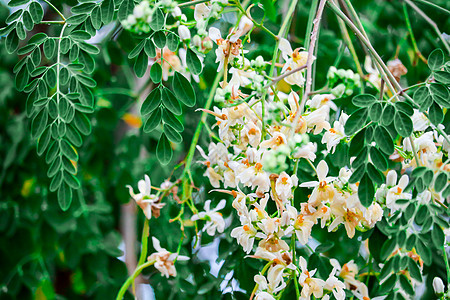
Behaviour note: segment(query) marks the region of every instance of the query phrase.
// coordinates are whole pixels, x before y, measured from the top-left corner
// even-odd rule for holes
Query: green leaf
[[[85,31],[81,30],[75,30],[70,33],[70,37],[74,40],[78,41],[82,41],[87,40],[91,38],[91,35]]]
[[[358,107],[370,107],[373,103],[377,101],[377,99],[375,96],[368,94],[362,94],[355,96],[352,100],[353,104]]]
[[[192,86],[190,82],[183,75],[178,72],[175,72],[175,73],[172,80],[172,84],[176,98],[180,100],[185,105],[189,107],[191,107],[195,105],[196,101],[196,95]]]
[[[442,50],[440,49],[434,49],[436,50],[432,51],[428,58],[428,65],[431,70],[438,70],[444,63],[444,54]]]
[[[172,127],[179,132],[181,132],[184,130],[184,126],[180,120],[173,114],[169,111],[165,109],[164,109],[162,114],[162,118],[164,122],[169,124]]]
[[[414,111],[410,104],[406,102],[396,102],[395,105],[395,109],[398,111],[400,111],[408,115],[408,116],[412,116],[414,113]]]
[[[82,50],[88,53],[96,55],[97,53],[98,55],[100,51],[99,50],[96,46],[89,44],[85,42],[79,42],[78,45],[80,48]]]
[[[47,127],[39,138],[38,141],[37,148],[37,152],[40,157],[44,152],[49,144],[51,137],[50,126],[47,126]]]
[[[66,19],[66,23],[69,25],[78,25],[84,22],[85,22],[88,17],[88,15],[86,14],[76,14],[78,15],[73,15]]]
[[[7,52],[11,54],[17,50],[19,42],[19,39],[16,33],[16,30],[12,30],[8,35],[6,38],[6,42],[5,43]]]
[[[434,222],[433,228],[431,234],[433,243],[437,249],[441,249],[443,247],[445,240],[445,235],[443,231],[439,225],[435,223]]]
[[[408,269],[410,273],[411,277],[420,282],[422,282],[422,277],[421,272],[417,264],[412,258],[408,257]]]
[[[156,51],[155,46],[150,38],[145,41],[144,50],[145,52],[149,57],[153,57],[152,58],[156,56]]]
[[[60,143],[60,147],[62,154],[66,156],[69,160],[76,161],[78,161],[78,155],[75,150],[66,140],[62,139]]]
[[[382,153],[382,152],[375,147],[371,147],[370,152],[370,157],[374,165],[380,170],[384,172],[385,171],[388,169],[388,163],[386,158]]]
[[[379,292],[380,294],[384,294],[392,290],[394,287],[397,280],[397,278],[396,274],[392,274],[386,281],[381,284],[379,288]]]
[[[92,10],[91,16],[91,20],[93,27],[97,30],[99,30],[102,25],[102,20],[101,9],[99,5]]]
[[[368,207],[372,204],[375,192],[375,190],[372,182],[366,172],[363,176],[358,187],[358,196],[360,201],[363,206]]]
[[[81,136],[78,132],[72,125],[68,125],[66,131],[66,137],[70,143],[77,147],[80,147],[82,144],[82,140]]]
[[[448,178],[446,173],[444,172],[440,172],[436,177],[434,187],[435,187],[435,191],[438,192],[442,191],[445,187],[448,182]]]
[[[196,53],[190,49],[187,49],[186,56],[186,62],[188,67],[192,74],[197,75],[199,75],[202,71],[202,64]]]
[[[436,126],[437,126],[442,123],[443,119],[444,119],[444,115],[442,110],[437,103],[433,103],[429,109],[428,115],[430,122]]]
[[[16,23],[14,21],[18,20],[22,15],[24,10],[23,9],[19,9],[17,10],[7,17],[5,23],[13,23],[15,29]]]
[[[334,243],[333,241],[329,241],[324,243],[323,243],[316,247],[316,250],[315,248],[314,253],[323,253],[328,251],[334,247]]]
[[[71,8],[71,12],[76,15],[79,14],[88,14],[92,12],[95,7],[96,9],[97,5],[98,4],[91,2],[85,2],[87,3],[82,3],[78,5]]]
[[[164,14],[160,8],[157,8],[153,14],[150,22],[150,26],[153,31],[157,31],[161,30],[164,26],[165,20]],[[161,46],[160,48],[162,48]]]
[[[63,211],[67,211],[69,208],[71,204],[72,200],[72,189],[67,185],[68,184],[64,182],[59,186],[58,191],[58,202],[60,206],[60,207]]]
[[[396,244],[396,239],[394,238],[388,238],[384,243],[381,248],[381,252],[380,257],[382,261],[385,260],[391,255],[395,248]]]
[[[400,276],[399,274],[399,281],[402,288],[405,291],[410,295],[414,295],[414,289],[412,285],[405,275],[401,274]]]
[[[178,48],[179,43],[180,41],[179,36],[172,32],[169,32],[166,37],[167,45],[168,49],[173,52],[175,52]]]
[[[141,115],[145,116],[146,115],[154,111],[160,104],[162,99],[161,92],[159,88],[154,88],[144,101],[141,108]]]
[[[32,137],[36,139],[39,138],[45,129],[47,125],[48,115],[47,110],[44,108],[33,118],[31,126],[31,131]]]
[[[162,49],[165,47],[166,43],[166,36],[164,32],[162,31],[156,31],[153,36],[153,41],[157,48]]]
[[[432,83],[427,87],[429,88],[429,92],[433,100],[434,101],[442,107],[449,108],[450,108],[450,93],[448,88],[444,85],[436,83]]]
[[[445,71],[437,71],[433,73],[435,79],[440,82],[447,85],[450,84],[450,73]]]
[[[384,124],[382,125],[387,126],[393,122],[394,120],[395,109],[393,105],[388,104],[384,107],[381,119],[381,124]]]
[[[45,56],[47,59],[51,59],[54,55],[56,51],[56,43],[54,39],[47,39],[44,43],[43,48],[43,52]]]
[[[114,15],[114,0],[104,0],[101,5],[101,18],[104,24],[108,24],[113,21]]]
[[[381,119],[383,108],[382,104],[378,102],[376,102],[370,107],[369,111],[369,115],[370,119],[374,122],[378,122]]]
[[[431,266],[432,258],[432,254],[430,248],[420,239],[418,239],[416,243],[416,249],[418,253],[423,260],[425,265],[429,266],[430,264]]]
[[[28,11],[24,11],[23,16],[22,14],[22,19],[24,26],[27,31],[31,31],[33,28],[34,27],[34,23],[30,13]]]
[[[366,108],[360,108],[351,114],[349,118],[347,120],[345,124],[345,134],[349,136],[353,135],[355,133],[359,130],[365,125],[368,115],[368,109]]]
[[[49,188],[51,192],[52,192],[56,191],[63,181],[63,172],[59,170],[58,169],[56,174],[55,172],[55,175],[52,180]]]
[[[42,21],[44,14],[44,12],[42,6],[41,7],[40,3],[34,1],[30,4],[29,9],[29,11],[31,15],[33,22],[36,24],[40,23]]]
[[[169,124],[165,123],[164,123],[163,127],[164,133],[171,142],[176,143],[181,143],[182,141],[183,140],[181,135],[172,127]]]
[[[13,7],[20,6],[28,3],[31,0],[12,0],[8,2],[8,6]]]
[[[388,155],[391,155],[394,151],[394,143],[392,138],[386,128],[382,126],[377,126],[375,130],[374,139],[376,143],[380,149],[382,151]]]
[[[119,20],[122,21],[126,19],[129,15],[133,14],[134,4],[134,0],[123,0],[119,8],[118,15]]]
[[[149,116],[144,125],[143,130],[143,131],[147,133],[152,131],[161,123],[162,117],[162,109],[160,108],[158,108],[152,112]]]
[[[361,180],[361,179],[365,173],[366,168],[364,163],[363,165],[359,166],[352,174],[348,181],[350,182],[348,183],[354,184]]]
[[[91,127],[89,119],[82,113],[76,112],[73,120],[75,128],[77,128],[80,133],[84,135],[89,135],[91,131]]]
[[[147,69],[148,65],[148,59],[147,55],[143,52],[141,52],[138,56],[135,62],[134,67],[135,72],[137,77],[143,77]]]
[[[368,148],[366,147],[364,147],[364,148],[358,155],[355,160],[351,163],[352,168],[356,169],[367,161],[368,152]]]
[[[68,185],[70,188],[75,189],[79,189],[81,185],[80,184],[79,180],[73,175],[69,173],[65,173],[64,176],[64,180]]]
[[[174,114],[176,115],[180,115],[182,111],[179,103],[173,92],[168,89],[164,87],[163,87],[161,92],[162,96],[162,102],[165,107]]]
[[[170,143],[168,139],[165,134],[162,134],[158,142],[157,147],[157,152],[156,152],[158,160],[162,163],[160,164],[166,165],[171,161],[173,153]]]
[[[29,74],[27,68],[22,68],[16,75],[15,80],[15,84],[18,91],[23,91],[25,87],[28,83],[29,79]]]
[[[413,130],[413,123],[410,117],[406,113],[399,111],[398,110],[395,114],[394,121],[395,128],[400,136],[404,137],[408,137],[412,134]]]
[[[24,26],[22,22],[17,22],[16,28],[16,32],[18,37],[20,40],[24,40],[26,37],[27,36],[26,33]]]
[[[156,62],[154,62],[150,70],[150,77],[153,82],[154,83],[156,84],[161,82],[162,76],[162,68],[160,64]]]
[[[385,178],[383,174],[380,171],[376,169],[372,163],[368,163],[366,167],[367,169],[367,173],[369,176],[371,180],[372,180],[379,185],[383,184],[385,182]]]
[[[144,48],[144,46],[146,43],[146,38],[139,43],[139,44],[135,46],[131,52],[129,53],[128,58],[131,59],[137,56],[141,53]]]

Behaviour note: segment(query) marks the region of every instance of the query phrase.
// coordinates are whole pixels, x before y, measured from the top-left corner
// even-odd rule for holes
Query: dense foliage
[[[279,1],[197,0],[193,2],[116,0],[11,0],[0,7],[0,82],[0,162],[1,166],[0,253],[3,258],[0,275],[0,299],[130,298],[148,299],[150,285],[157,299],[249,298],[260,299],[415,299],[450,298],[450,268],[447,256],[450,191],[450,57],[450,2],[443,0],[360,1],[341,0]]]

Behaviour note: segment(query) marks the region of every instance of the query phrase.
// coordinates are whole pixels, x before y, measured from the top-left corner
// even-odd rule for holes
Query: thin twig
[[[295,118],[294,123],[295,125],[297,120],[303,112],[304,107],[310,91],[311,91],[312,77],[312,72],[311,68],[314,61],[313,56],[317,38],[317,34],[319,29],[321,18],[323,13],[324,7],[327,1],[328,0],[321,0],[319,4],[317,12],[316,17],[313,22],[314,26],[312,32],[311,31],[310,43],[308,51],[307,64],[306,62],[307,68],[307,73],[305,87],[305,91],[302,98],[299,109],[298,113]]]
[[[275,85],[276,83],[289,76],[306,68],[307,67],[306,63],[305,65],[303,65],[281,75],[273,79],[272,82],[271,82],[264,87],[267,88],[271,86],[271,85]]]
[[[436,23],[427,15],[419,8],[413,3],[409,0],[405,0],[405,2],[415,10],[420,15],[433,27],[437,34],[440,40],[441,40],[449,54],[450,54],[450,47],[445,40],[443,36]]]

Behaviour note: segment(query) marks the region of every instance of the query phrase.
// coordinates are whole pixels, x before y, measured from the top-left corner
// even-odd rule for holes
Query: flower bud
[[[138,6],[135,6],[133,10],[133,14],[136,19],[139,19],[143,17],[144,15],[144,10],[140,5],[136,5]]]
[[[180,39],[184,41],[185,40],[190,40],[191,36],[191,35],[190,31],[188,27],[184,25],[180,25],[178,28],[178,32]]]
[[[193,38],[193,45],[196,47],[200,47],[202,42],[201,38],[199,37],[201,36],[195,35]]]
[[[172,13],[172,15],[176,18],[181,17],[182,13],[180,8],[178,7],[179,6],[175,7]]]
[[[444,293],[444,285],[442,279],[438,277],[435,277],[433,280],[433,286],[435,293],[439,295]]]
[[[211,40],[208,40],[204,42],[203,45],[206,50],[209,50],[213,48],[213,44]]]

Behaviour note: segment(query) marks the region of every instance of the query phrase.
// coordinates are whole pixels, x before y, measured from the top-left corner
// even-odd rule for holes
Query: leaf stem
[[[46,3],[56,11],[60,16],[64,22],[65,24],[66,19],[62,13],[49,1],[47,0],[42,0]]]
[[[149,221],[146,217],[145,219],[143,229],[141,242],[142,246],[141,254],[138,262],[138,266],[143,264],[145,261],[147,256],[148,248],[149,228]]]
[[[139,275],[142,271],[144,269],[154,264],[155,262],[155,260],[151,260],[153,261],[149,261],[137,267],[134,272],[124,283],[120,289],[117,295],[116,300],[122,300],[128,288],[134,281]]]

